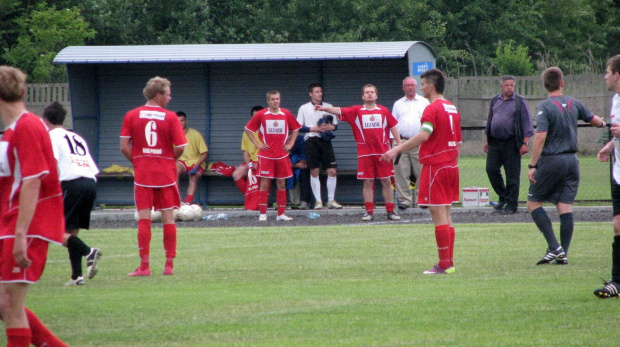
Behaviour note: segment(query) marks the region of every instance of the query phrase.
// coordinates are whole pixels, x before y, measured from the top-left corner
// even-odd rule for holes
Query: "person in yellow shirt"
[[[182,155],[177,161],[176,165],[179,178],[183,175],[187,174],[189,180],[186,199],[184,201],[185,204],[192,204],[197,187],[198,181],[205,171],[206,169],[206,161],[208,157],[208,148],[202,135],[197,130],[187,127],[187,117],[186,113],[181,111],[176,112],[184,131],[188,143]],[[179,186],[178,181],[177,179],[177,186]]]
[[[253,143],[245,132],[242,135],[241,147],[244,162],[237,166],[232,175],[234,182],[243,195],[246,193],[248,169],[253,166],[255,169],[258,162],[257,154],[259,150]],[[255,113],[265,108],[259,105],[253,107],[251,110],[251,117],[253,117]],[[261,142],[258,136],[258,132],[253,134],[255,138],[258,142]]]

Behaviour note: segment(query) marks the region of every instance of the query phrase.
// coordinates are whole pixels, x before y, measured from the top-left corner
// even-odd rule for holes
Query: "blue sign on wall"
[[[413,75],[420,75],[426,71],[434,68],[433,66],[433,62],[414,62],[413,64],[412,71]]]

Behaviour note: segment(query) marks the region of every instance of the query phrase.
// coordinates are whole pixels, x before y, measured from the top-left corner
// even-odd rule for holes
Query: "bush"
[[[533,65],[528,55],[528,48],[520,45],[514,47],[514,40],[509,40],[508,42],[503,44],[500,42],[496,50],[496,58],[492,59],[499,71],[500,75],[530,76],[534,74],[534,70]]]

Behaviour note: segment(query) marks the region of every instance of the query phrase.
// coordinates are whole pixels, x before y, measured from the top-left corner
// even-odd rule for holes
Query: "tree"
[[[496,50],[496,58],[492,58],[501,76],[502,75],[507,75],[526,76],[533,75],[534,72],[533,65],[530,60],[528,53],[528,48],[521,45],[515,47],[513,39],[508,41],[509,42],[499,44]]]
[[[73,45],[83,45],[87,39],[92,39],[96,34],[82,18],[77,8],[56,10],[54,6],[47,8],[44,4],[40,4],[28,17],[17,20],[19,35],[15,46],[7,50],[3,57],[10,64],[18,66],[29,74],[31,82],[61,82],[66,81],[66,71],[64,66],[57,66],[52,62],[57,53],[65,47]]]

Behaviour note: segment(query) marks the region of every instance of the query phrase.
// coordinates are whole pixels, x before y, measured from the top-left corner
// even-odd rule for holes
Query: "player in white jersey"
[[[97,248],[92,248],[88,246],[77,236],[80,228],[89,230],[90,214],[96,198],[96,176],[99,171],[90,154],[86,141],[80,136],[63,128],[63,124],[66,114],[64,107],[59,102],[53,102],[44,109],[42,118],[48,127],[55,159],[58,165],[59,179],[62,185],[66,228],[63,244],[68,250],[72,271],[71,279],[65,285],[85,285],[82,269],[82,257],[86,257],[87,267],[87,277],[90,279],[94,278],[97,272],[97,264],[102,252]]]
[[[616,93],[613,97],[612,107],[610,116],[611,120],[611,131],[613,138],[599,151],[597,156],[600,161],[609,161],[611,155],[615,152],[615,160],[613,168],[612,191],[613,219],[614,242],[612,244],[612,276],[610,281],[605,283],[604,287],[594,291],[594,294],[600,298],[620,297],[620,283],[620,55],[616,55],[608,60],[606,67],[605,81],[608,89]]]

